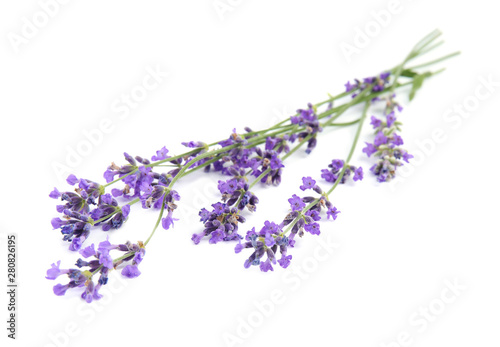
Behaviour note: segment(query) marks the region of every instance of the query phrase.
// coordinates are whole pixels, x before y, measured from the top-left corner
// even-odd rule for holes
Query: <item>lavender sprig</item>
[[[53,288],[54,294],[61,296],[65,294],[68,289],[85,287],[80,297],[89,303],[102,297],[99,293],[99,289],[108,282],[108,278],[109,272],[124,262],[131,262],[122,269],[121,274],[128,278],[133,278],[138,277],[141,273],[137,267],[142,261],[145,254],[145,250],[144,245],[140,242],[133,244],[127,241],[125,244],[113,245],[107,240],[99,243],[97,250],[93,244],[79,251],[83,258],[93,257],[95,259],[89,261],[79,258],[75,265],[79,268],[77,269],[60,269],[60,261],[51,265],[51,269],[47,270],[46,278],[53,281],[62,275],[67,275],[70,280],[67,284],[56,284]],[[110,255],[110,251],[118,251],[126,253],[117,259],[112,259]],[[99,276],[97,283],[94,284],[93,277],[98,274]],[[80,269],[85,268],[85,270]]]
[[[430,65],[450,57],[454,54],[406,69],[408,62],[436,47],[430,44],[440,35],[434,32],[419,42],[401,64],[378,75],[346,83],[346,91],[319,103],[297,111],[295,115],[267,129],[256,131],[246,128],[246,133],[239,134],[234,130],[228,139],[208,144],[198,141],[183,142],[191,150],[172,157],[164,146],[150,160],[124,153],[127,164],[120,166],[112,163],[104,174],[106,185],[69,175],[67,181],[71,186],[78,185],[74,192],[59,192],[55,187],[49,196],[64,202],[56,208],[63,216],[52,220],[53,228],[61,230],[64,240],[71,242],[70,249],[81,253],[84,258],[95,257],[89,261],[78,259],[76,266],[87,270],[72,269],[60,270],[58,261],[47,273],[47,279],[54,279],[65,273],[71,279],[67,285],[55,285],[54,292],[61,296],[70,288],[85,287],[82,297],[89,302],[99,298],[98,289],[106,283],[109,271],[126,264],[120,272],[126,277],[133,278],[140,275],[137,265],[142,261],[146,248],[161,223],[164,229],[170,229],[176,220],[173,215],[180,197],[174,187],[180,179],[203,168],[205,172],[215,171],[232,177],[219,182],[222,201],[212,205],[213,212],[202,211],[201,217],[207,229],[199,237],[210,236],[211,244],[224,240],[241,240],[238,231],[238,224],[245,221],[242,210],[255,211],[258,200],[252,189],[258,182],[279,185],[284,166],[282,162],[307,143],[307,154],[317,146],[318,136],[326,127],[358,125],[358,130],[346,161],[335,160],[322,172],[324,179],[334,185],[325,193],[311,177],[303,177],[302,191],[311,189],[321,195],[317,198],[293,196],[289,200],[292,210],[280,225],[268,221],[258,233],[253,229],[247,233],[246,243],[237,245],[240,249],[254,247],[254,252],[244,265],[248,266],[258,262],[262,271],[269,271],[277,261],[282,267],[287,267],[292,256],[287,254],[288,246],[293,247],[295,234],[319,234],[320,211],[325,208],[328,218],[336,219],[339,212],[329,201],[329,196],[338,184],[345,183],[352,173],[354,181],[363,179],[363,170],[349,163],[358,139],[369,105],[380,100],[383,95],[392,95],[396,89],[412,85],[411,98],[420,87],[425,79],[441,71],[417,73],[416,69]],[[144,243],[112,245],[106,240],[100,243],[96,252],[94,245],[82,247],[93,227],[99,226],[105,231],[119,228],[127,221],[131,206],[140,201],[143,208],[159,210],[157,221],[152,231]],[[403,142],[395,132],[400,125],[395,118],[393,109],[399,107],[390,96],[384,120],[371,119],[377,135],[373,145],[376,149],[375,156],[388,161],[411,158],[398,146]],[[350,122],[334,123],[349,108],[362,103],[366,104],[361,118]],[[371,170],[379,177],[390,178],[393,173],[376,169],[377,163]],[[123,181],[123,186],[106,193],[107,187]],[[120,251],[126,253],[114,259],[109,255],[110,251]],[[350,100],[338,106],[332,104],[338,100],[350,96]],[[318,108],[326,104],[326,110],[318,114]],[[399,77],[408,78],[409,82],[399,83]],[[280,247],[281,259],[277,260],[275,254]],[[166,167],[171,169],[165,173],[157,172]],[[100,275],[96,285],[91,278]],[[265,252],[268,260],[260,262]],[[250,184],[248,180],[251,176],[256,177]],[[125,201],[121,206],[117,199]],[[291,148],[295,141],[299,142]]]
[[[413,156],[400,146],[404,143],[402,137],[395,131],[399,131],[401,123],[397,119],[396,114],[396,108],[400,113],[403,109],[398,103],[394,101],[394,94],[387,101],[384,120],[379,119],[373,116],[371,118],[371,124],[375,131],[376,135],[373,143],[366,142],[366,146],[363,150],[369,157],[373,154],[379,160],[370,169],[379,182],[386,182],[391,180],[395,177],[397,167],[402,166],[404,161],[408,163]]]

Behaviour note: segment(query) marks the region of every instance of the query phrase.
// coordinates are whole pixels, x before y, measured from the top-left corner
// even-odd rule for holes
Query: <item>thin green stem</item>
[[[283,161],[285,160],[293,154],[302,146],[310,140],[312,136],[314,135],[310,134],[303,139],[293,148],[280,159]]]
[[[394,71],[394,77],[393,75],[394,80],[393,85],[390,90],[394,91],[395,87],[400,76],[406,63],[411,60],[420,55],[423,49],[431,43],[441,35],[441,33],[439,30],[435,30],[430,33],[417,43],[410,52],[400,65],[398,65]]]
[[[137,168],[130,172],[114,180],[102,186],[105,187],[105,188],[113,184],[122,180],[128,176],[136,172],[137,170]]]
[[[234,144],[232,145],[226,146],[222,148],[217,150],[213,150],[202,154],[194,158],[183,166],[180,171],[176,174],[170,183],[167,189],[171,189],[177,180],[181,178],[186,170],[190,167],[195,163],[201,160],[214,155],[226,152],[231,149],[238,147],[241,144]]]
[[[260,174],[249,186],[248,190],[249,190],[255,186],[255,184],[261,181],[271,170],[271,168],[269,167]],[[240,202],[243,195],[242,193],[238,199],[235,205],[236,206],[238,206],[239,202]]]
[[[92,222],[92,225],[94,225],[101,222],[106,220],[113,216],[115,214],[119,212],[119,211],[117,208],[115,211],[108,215],[97,220]],[[126,204],[131,206],[132,205],[140,201],[140,198],[137,198],[127,203]]]
[[[356,132],[353,142],[348,155],[344,163],[344,165],[341,172],[339,176],[336,180],[334,184],[326,194],[327,198],[330,195],[337,186],[342,179],[345,173],[346,169],[349,165],[349,163],[352,157],[358,142],[362,127],[368,111],[369,107],[369,102],[366,102],[363,111],[362,115],[359,121],[359,125]]]
[[[185,172],[183,176],[185,176],[194,172],[211,164],[221,159],[221,156],[217,156],[210,160],[209,160],[202,164],[192,169]]]
[[[153,236],[158,227],[160,223],[164,212],[165,200],[165,199],[167,195],[166,192],[163,198],[161,207],[159,215],[153,230],[146,241],[144,242],[144,246],[146,246],[149,242]]]
[[[439,58],[432,61],[417,65],[413,66],[408,68],[408,70],[411,70],[420,68],[432,65],[448,59],[458,55],[462,52],[459,51],[457,51]]]
[[[341,127],[353,125],[360,121],[360,119],[357,119],[350,122],[338,123],[332,123],[327,126],[337,126]]]
[[[135,251],[131,251],[117,258],[113,259],[113,263],[117,262],[124,259],[128,258],[134,255],[135,253]],[[91,277],[100,271],[103,267],[103,265],[100,265],[99,267],[92,272],[90,277]]]

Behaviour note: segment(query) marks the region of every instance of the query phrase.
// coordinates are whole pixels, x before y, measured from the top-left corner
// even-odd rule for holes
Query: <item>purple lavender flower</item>
[[[284,166],[281,161],[278,155],[277,154],[273,154],[270,161],[270,168],[273,170],[278,170]]]
[[[332,183],[336,181],[337,177],[337,176],[332,173],[333,172],[327,169],[322,169],[321,172],[321,177],[327,181],[328,182],[332,182]]]
[[[167,147],[162,147],[160,150],[156,151],[156,155],[152,156],[151,159],[153,161],[158,161],[163,160],[168,158],[169,156],[167,155],[169,151],[165,148]]]
[[[311,217],[313,221],[317,221],[321,220],[321,217],[318,211],[316,210],[308,210],[305,215]]]
[[[212,205],[213,209],[214,207],[214,213],[218,215],[216,216],[219,216],[224,213],[224,212],[226,205],[222,203],[217,203]]]
[[[373,144],[366,142],[366,147],[361,151],[368,155],[369,158],[372,154],[377,152],[377,148]]]
[[[267,247],[271,247],[276,243],[272,233],[266,233],[265,238],[265,243]]]
[[[304,225],[304,229],[308,232],[314,235],[319,235],[320,233],[320,225],[317,223],[309,223],[311,224],[306,224]]]
[[[139,265],[142,261],[144,259],[145,253],[145,248],[140,248],[140,250],[136,252],[133,259],[133,263],[137,265]]]
[[[79,180],[78,179],[74,174],[70,174],[67,178],[66,180],[68,184],[72,185],[73,186],[77,183],[78,183]]]
[[[86,248],[80,249],[79,253],[85,258],[87,258],[96,255],[96,250],[95,252],[94,244],[92,244]]]
[[[58,190],[58,189],[54,187],[54,190],[49,194],[49,198],[50,197],[54,199],[58,199],[61,195],[61,194]]]
[[[204,208],[203,208],[199,211],[200,221],[204,223],[208,220],[210,216],[210,212]]]
[[[402,137],[395,133],[393,133],[390,142],[395,146],[400,146],[404,144]]]
[[[298,196],[296,194],[292,194],[294,195],[287,201],[289,202],[292,209],[292,211],[300,211],[306,206],[302,199]]]
[[[348,92],[349,92],[355,88],[355,86],[353,86],[350,82],[349,80],[345,85],[345,91]]]
[[[47,270],[47,274],[46,278],[49,279],[53,280],[57,278],[59,276],[63,274],[66,274],[70,271],[68,270],[60,270],[59,268],[61,261],[58,261],[56,265],[54,262],[51,266],[51,269]]]
[[[174,221],[179,220],[172,217],[172,211],[169,211],[167,215],[167,216],[162,219],[162,227],[166,230],[168,230],[170,227],[171,225],[173,228],[174,224]]]
[[[310,177],[303,177],[302,179],[303,183],[300,187],[301,190],[304,191],[308,189],[312,189],[316,184],[316,181]]]
[[[274,270],[269,259],[264,262],[260,262],[260,270],[264,272],[270,271],[274,271]]]
[[[392,126],[396,121],[396,117],[393,111],[386,116],[386,123],[388,128],[392,127]]]
[[[81,295],[82,299],[84,299],[87,303],[91,303],[93,301],[94,295],[95,286],[93,282],[91,281],[89,281],[84,291]]]
[[[331,216],[332,220],[336,220],[337,216],[337,215],[341,212],[336,209],[338,208],[331,206],[333,207],[328,208],[327,212],[327,216],[328,220]]]
[[[363,178],[363,171],[362,167],[358,167],[358,168],[354,170],[354,174],[353,179],[355,181],[362,180]]]
[[[290,264],[292,257],[292,255],[288,255],[282,256],[283,257],[278,260],[279,265],[283,268],[287,268]]]
[[[374,145],[375,147],[379,147],[383,144],[386,144],[388,140],[388,139],[384,134],[382,131],[379,131],[375,137],[374,141]]]
[[[124,276],[131,279],[134,278],[138,277],[141,273],[137,266],[133,265],[127,265],[126,268],[125,266],[121,272],[121,274]]]
[[[70,285],[69,284],[65,285],[58,284],[53,287],[53,291],[55,295],[60,296],[64,295],[66,292],[70,287]]]
[[[401,149],[397,154],[395,150],[394,154],[396,159],[402,158],[405,162],[409,163],[409,159],[413,158],[414,156],[410,154],[406,151]]]
[[[344,161],[339,159],[336,159],[332,160],[330,167],[334,170],[339,171],[344,167]]]
[[[381,120],[377,119],[375,116],[371,116],[371,120],[370,124],[372,125],[374,129],[378,129],[381,125],[382,124]]]

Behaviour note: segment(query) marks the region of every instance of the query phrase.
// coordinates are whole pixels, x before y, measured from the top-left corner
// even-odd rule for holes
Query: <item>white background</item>
[[[500,299],[497,172],[498,86],[464,118],[444,118],[455,106],[473,102],[481,78],[500,81],[497,13],[490,1],[458,2],[401,0],[398,13],[391,14],[384,27],[373,27],[374,14],[388,9],[390,1],[221,1],[232,8],[220,16],[210,1],[87,1],[63,3],[35,32],[17,45],[11,41],[22,36],[26,17],[30,22],[43,11],[38,1],[1,2],[0,11],[2,37],[0,74],[2,129],[0,143],[2,162],[1,283],[6,283],[6,233],[18,233],[18,341],[9,341],[2,322],[1,345],[31,346],[148,345],[225,346],[224,335],[241,339],[233,345],[396,346],[451,346],[498,345]],[[109,162],[123,163],[122,151],[149,157],[163,145],[179,154],[181,141],[202,140],[209,142],[227,137],[233,127],[264,128],[301,107],[342,91],[345,81],[374,74],[399,63],[417,40],[435,28],[443,30],[446,43],[428,59],[460,49],[463,55],[440,65],[448,69],[428,82],[409,105],[406,91],[399,94],[405,106],[403,138],[409,151],[421,155],[399,176],[404,179],[394,186],[377,184],[370,174],[362,182],[339,187],[331,199],[342,212],[336,222],[323,222],[321,237],[305,236],[292,251],[292,267],[268,273],[242,267],[246,254],[234,255],[232,244],[192,246],[190,235],[199,229],[196,210],[215,202],[214,183],[218,176],[199,175],[185,180],[177,187],[182,197],[174,230],[158,230],[141,265],[142,276],[133,280],[110,280],[113,292],[95,304],[85,305],[75,292],[59,298],[51,294],[54,283],[43,278],[51,263],[61,259],[67,268],[77,259],[49,224],[56,215],[55,202],[47,197],[52,188],[68,189],[53,169],[55,164],[68,165],[67,154],[87,140],[84,133],[97,130],[102,119],[110,119],[112,129],[71,170],[79,177],[100,180]],[[268,219],[279,221],[287,212],[287,198],[298,191],[302,175],[318,176],[331,159],[345,157],[355,128],[325,132],[310,157],[301,152],[288,161],[281,187],[255,189],[261,200],[257,213],[244,225],[243,231]],[[170,72],[126,117],[112,109],[121,94],[129,94],[148,75],[148,68]],[[108,233],[113,243],[146,239],[157,216],[134,205],[129,222],[120,230]],[[365,46],[347,59],[341,48],[342,43],[352,44],[357,31],[369,27],[371,36]],[[460,283],[461,288],[453,303],[443,304],[441,296],[447,281]],[[410,323],[429,304],[436,314],[424,326]],[[372,162],[361,153],[360,145],[352,161],[368,169]],[[332,255],[317,257],[321,242],[333,242]],[[0,309],[1,322],[7,319],[7,297],[2,295]],[[444,132],[442,143],[429,142],[437,128]],[[261,320],[257,305],[263,302],[271,313]],[[97,230],[92,241],[101,241],[106,235]],[[371,139],[368,125],[363,132],[364,140]],[[281,299],[270,307],[269,300],[277,295]],[[249,320],[255,327],[242,329]],[[428,146],[423,153],[418,143]]]

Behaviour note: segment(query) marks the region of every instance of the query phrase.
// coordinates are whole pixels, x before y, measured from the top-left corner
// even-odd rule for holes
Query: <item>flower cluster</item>
[[[305,126],[305,131],[298,134],[299,141],[309,136],[306,152],[309,154],[316,147],[317,143],[317,139],[316,137],[317,133],[322,131],[316,112],[316,109],[310,102],[307,109],[301,109],[297,110],[297,115],[291,117],[291,123],[303,126]]]
[[[366,142],[366,146],[362,151],[370,157],[372,154],[379,159],[370,169],[380,183],[389,181],[395,177],[397,167],[403,165],[403,161],[408,162],[413,156],[400,146],[403,145],[403,138],[395,131],[399,131],[401,123],[396,119],[396,108],[399,112],[403,109],[391,97],[387,103],[387,110],[385,115],[385,119],[381,119],[371,116],[371,124],[376,133],[373,143]]]
[[[214,244],[223,241],[229,241],[241,239],[243,237],[238,234],[238,223],[245,223],[245,218],[240,214],[238,209],[234,207],[230,208],[227,204],[221,202],[212,205],[213,209],[211,212],[203,208],[199,213],[200,217],[200,221],[204,224],[204,230],[198,234],[193,234],[191,240],[198,245],[202,238],[210,236],[209,243]]]
[[[281,181],[281,173],[284,166],[279,155],[283,152],[287,153],[290,149],[288,143],[293,143],[298,136],[294,134],[290,136],[286,135],[265,138],[264,148],[256,146],[247,148],[248,142],[234,130],[228,139],[219,143],[223,147],[237,145],[230,150],[219,160],[214,163],[214,169],[232,177],[226,180],[218,180],[218,186],[222,202],[218,202],[212,205],[211,211],[204,208],[199,211],[200,220],[204,225],[204,231],[192,235],[192,240],[196,245],[205,237],[210,237],[209,242],[213,244],[223,241],[237,240],[243,237],[237,233],[239,222],[243,223],[245,219],[240,212],[246,208],[251,212],[255,212],[259,199],[250,189],[247,176],[251,175],[261,182],[267,184],[279,185]],[[251,129],[246,128],[247,132],[251,134]],[[255,139],[255,135],[248,137]]]
[[[259,266],[261,271],[265,272],[274,270],[273,266],[277,263],[284,268],[288,267],[292,258],[288,253],[288,247],[293,248],[296,242],[295,238],[298,234],[300,238],[307,232],[313,235],[320,235],[320,226],[317,222],[322,219],[320,214],[323,208],[326,210],[327,218],[336,219],[339,212],[328,199],[327,194],[324,194],[321,189],[311,177],[303,177],[303,183],[299,188],[304,191],[310,189],[320,194],[320,197],[316,198],[310,196],[300,197],[295,194],[288,200],[291,210],[280,224],[270,221],[266,221],[261,229],[257,232],[255,228],[250,229],[245,236],[245,242],[239,242],[235,248],[235,253],[240,253],[243,249],[252,248],[253,252],[244,263],[244,267],[248,268],[252,265]],[[279,250],[280,259],[277,259],[277,254]]]
[[[174,219],[172,215],[177,206],[175,202],[181,198],[176,191],[168,188],[173,176],[178,173],[178,168],[167,173],[156,173],[148,165],[152,162],[138,156],[134,158],[128,154],[124,153],[127,164],[120,167],[113,163],[105,170],[104,177],[109,184],[118,176],[125,186],[121,189],[113,188],[110,193],[105,193],[105,186],[99,184],[86,179],[79,179],[74,175],[68,175],[67,183],[74,186],[79,183],[74,192],[59,192],[56,187],[48,196],[55,199],[60,198],[64,204],[56,206],[57,211],[63,214],[62,218],[53,218],[51,222],[54,229],[60,229],[65,241],[71,242],[69,249],[73,251],[79,250],[89,235],[92,226],[101,226],[104,231],[120,228],[127,219],[130,212],[130,206],[135,200],[120,206],[116,198],[120,197],[126,200],[136,199],[142,203],[143,208],[149,208],[153,207],[159,209],[163,206],[168,212],[166,217],[162,221],[162,226],[166,229],[173,225]],[[150,160],[155,161],[166,160],[170,164],[179,166],[184,159],[173,159],[169,161],[168,151],[164,146]],[[199,143],[186,143],[188,147],[195,146]],[[186,162],[191,159],[185,158]]]
[[[294,134],[291,136],[286,135],[266,138],[264,148],[249,145],[248,141],[236,133],[235,128],[228,140],[226,140],[218,143],[224,147],[236,145],[236,148],[232,148],[219,160],[213,164],[214,170],[233,177],[237,178],[246,176],[245,172],[249,169],[256,178],[265,172],[261,180],[264,183],[278,185],[281,181],[281,169],[284,167],[279,156],[280,152],[289,152],[289,147],[288,143],[293,143],[298,136]]]
[[[246,207],[250,211],[254,212],[259,201],[256,195],[249,191],[249,186],[245,179],[240,177],[236,177],[225,181],[218,180],[218,189],[222,195],[222,199],[227,206],[230,207],[234,205],[239,209],[237,210],[242,210]]]
[[[266,139],[265,146],[265,150],[269,151],[274,150],[279,154],[283,153],[281,152],[287,153],[291,150],[290,149],[289,143],[294,143],[297,138],[297,137],[296,133],[291,135],[286,134],[284,135],[272,137],[267,137]]]
[[[154,208],[159,209],[163,207],[167,212],[167,216],[162,219],[162,225],[165,230],[168,230],[174,223],[175,218],[173,218],[173,213],[177,206],[175,202],[180,200],[180,196],[176,190],[171,189],[166,185],[169,181],[165,182],[159,180],[159,181],[143,187],[142,194],[140,195],[140,199],[143,208]],[[158,177],[164,177],[166,176],[160,175]]]
[[[116,229],[120,228],[123,223],[127,218],[130,211],[130,206],[126,204],[120,207],[115,199],[109,193],[104,195],[104,187],[94,182],[84,179],[78,179],[73,175],[68,175],[67,182],[71,185],[78,185],[74,192],[59,192],[56,187],[49,195],[53,199],[60,199],[64,204],[56,206],[57,211],[62,214],[62,218],[54,218],[50,221],[54,229],[60,229],[63,236],[63,240],[70,242],[70,250],[75,251],[79,250],[90,234],[90,230],[93,225],[102,225],[102,229],[107,231],[112,228]]]
[[[339,183],[343,184],[348,180],[352,173],[353,175],[353,181],[363,180],[363,171],[362,167],[357,167],[350,165],[345,165],[344,161],[339,159],[335,159],[328,165],[328,169],[321,169],[321,177],[327,181],[327,182],[334,183],[341,177]]]
[[[107,284],[109,272],[120,265],[125,262],[131,263],[122,268],[121,274],[126,277],[131,278],[139,277],[140,273],[138,266],[141,262],[145,254],[145,250],[144,245],[140,242],[133,244],[129,242],[118,245],[113,245],[107,240],[99,243],[96,251],[94,244],[80,250],[79,252],[84,259],[92,257],[94,259],[86,261],[80,257],[76,263],[77,269],[60,269],[61,260],[52,264],[46,275],[46,279],[54,280],[63,275],[67,275],[70,280],[67,284],[56,284],[53,288],[54,294],[61,296],[65,294],[68,289],[85,287],[80,297],[89,303],[102,297],[98,290],[104,285]],[[114,260],[110,255],[111,250],[122,251],[124,255]],[[94,284],[93,277],[99,275],[98,282]]]
[[[63,240],[70,242],[69,250],[76,251],[80,249],[83,243],[88,237],[90,233],[91,225],[89,222],[89,217],[85,214],[80,214],[82,213],[72,211],[68,209],[62,211],[63,215],[63,219],[57,218],[53,218],[51,221],[52,227],[55,229],[61,229],[61,233],[63,234]]]
[[[345,88],[346,92],[354,92],[350,95],[354,98],[363,90],[371,88],[371,92],[383,92],[389,82],[389,78],[391,74],[390,72],[384,72],[376,76],[363,78],[362,81],[355,79],[353,84],[349,81],[345,84]],[[372,101],[379,100],[377,97],[372,99]]]

